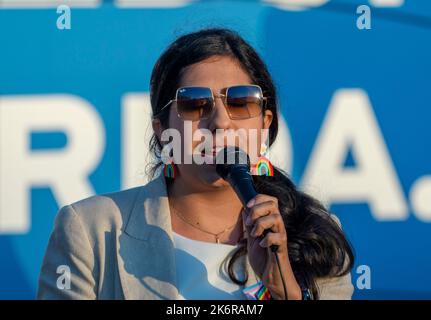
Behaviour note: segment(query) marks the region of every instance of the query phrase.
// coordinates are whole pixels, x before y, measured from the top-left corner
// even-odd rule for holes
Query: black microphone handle
[[[246,207],[248,202],[252,199],[258,194],[254,187],[252,179],[250,174],[247,170],[247,168],[243,166],[239,166],[233,170],[228,174],[227,179],[237,194],[241,201],[244,207]]]
[[[227,175],[226,179],[231,185],[237,194],[246,210],[248,210],[247,203],[252,199],[258,194],[254,187],[253,181],[251,176],[248,170],[245,166],[238,166]],[[273,253],[278,251],[278,245],[271,245],[270,249]],[[265,228],[262,238],[265,237],[270,230]]]

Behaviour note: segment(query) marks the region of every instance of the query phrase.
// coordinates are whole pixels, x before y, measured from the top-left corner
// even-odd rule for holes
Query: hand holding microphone
[[[252,230],[255,237],[266,237],[269,231],[273,229],[276,221],[272,221],[274,218],[279,219],[281,216],[278,211],[277,199],[272,197],[268,201],[275,202],[275,206],[270,203],[262,209],[262,204],[257,210],[253,207],[263,202],[256,203],[258,194],[254,186],[252,178],[250,174],[250,162],[249,157],[244,151],[237,147],[226,147],[219,152],[216,158],[216,171],[222,178],[229,182],[237,194],[247,212],[246,226],[250,227],[254,225],[257,219],[261,217],[267,219],[260,219],[254,229]],[[278,244],[271,244],[271,251],[278,252]],[[265,217],[275,210],[274,214],[278,213],[278,217],[273,216],[269,217]],[[263,195],[258,197],[261,199]]]
[[[268,195],[258,194],[254,187],[252,178],[250,174],[250,161],[248,155],[242,150],[237,147],[226,147],[219,152],[216,158],[216,171],[221,177],[231,184],[244,206],[243,215],[243,219],[247,233],[247,245],[249,260],[253,269],[262,280],[273,296],[287,299],[287,292],[284,274],[286,274],[290,285],[289,291],[292,287],[294,292],[299,292],[300,299],[301,291],[293,274],[288,257],[286,228],[278,207],[278,199]]]

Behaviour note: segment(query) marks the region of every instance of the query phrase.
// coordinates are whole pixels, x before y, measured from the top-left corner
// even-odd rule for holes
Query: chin
[[[204,183],[212,187],[218,188],[225,187],[230,187],[229,183],[223,179],[214,171],[205,171],[204,173],[203,171],[202,181],[203,179]]]

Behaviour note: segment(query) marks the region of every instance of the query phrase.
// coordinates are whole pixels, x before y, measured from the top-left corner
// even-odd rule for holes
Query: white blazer
[[[45,255],[40,274],[37,298],[46,299],[178,299],[178,292],[176,284],[176,271],[171,220],[164,176],[159,176],[146,185],[113,193],[93,196],[64,207],[58,213]],[[317,280],[321,299],[351,299],[353,291],[350,273],[347,276]],[[56,286],[60,276],[57,272],[58,266],[66,266],[70,268],[70,290],[64,285]],[[243,257],[243,262],[250,275],[246,287],[260,281],[249,264],[247,257]]]

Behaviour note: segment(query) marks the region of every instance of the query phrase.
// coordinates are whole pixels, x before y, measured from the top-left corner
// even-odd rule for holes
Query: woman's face
[[[228,87],[235,85],[240,85],[253,84],[249,76],[240,66],[236,61],[229,57],[221,56],[215,56],[189,66],[183,70],[179,83],[179,87],[189,86],[210,87],[214,94],[223,92]],[[216,129],[222,129],[234,132],[239,129],[247,133],[255,129],[257,132],[256,138],[248,138],[247,144],[255,144],[254,148],[259,152],[262,140],[261,135],[261,129],[268,129],[273,118],[271,110],[266,110],[258,116],[252,118],[240,120],[232,120],[229,116],[223,102],[220,98],[215,98],[215,109],[210,118],[194,121],[190,121],[192,134],[198,130],[205,129],[209,130],[214,138],[211,142],[215,152],[221,147],[232,144],[232,142],[228,143],[228,139],[215,139],[216,135]],[[188,185],[196,189],[204,191],[219,188],[227,187],[228,183],[221,178],[216,172],[215,165],[211,164],[176,164],[181,178]],[[170,108],[169,121],[169,128],[175,129],[180,132],[183,146],[187,143],[192,146],[192,150],[196,150],[202,141],[189,141],[193,138],[185,135],[184,121],[178,117],[174,102]],[[239,146],[240,141],[236,138],[235,145]],[[155,129],[160,139],[160,130]],[[184,147],[182,152],[188,152]]]

